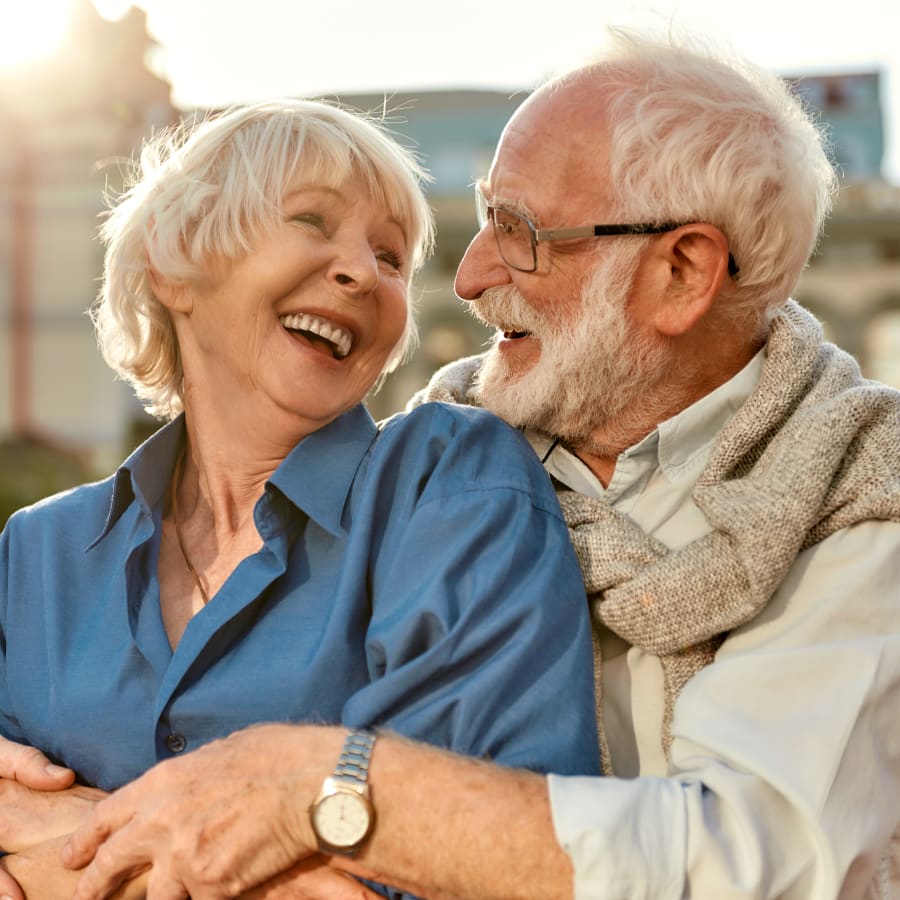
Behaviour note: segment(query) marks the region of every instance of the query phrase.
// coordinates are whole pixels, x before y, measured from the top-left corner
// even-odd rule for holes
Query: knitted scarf
[[[664,674],[663,746],[668,757],[674,706],[684,685],[711,661],[728,632],[760,614],[800,553],[839,530],[867,519],[900,521],[900,392],[862,378],[854,359],[825,341],[819,323],[796,303],[788,302],[771,322],[764,365],[758,387],[719,434],[710,459],[691,494],[713,529],[709,534],[674,552],[603,502],[564,488],[557,492],[580,564],[594,619],[632,644],[660,658]],[[409,406],[430,400],[475,404],[471,386],[483,357],[470,357],[442,369]],[[882,856],[866,900],[891,899],[900,883],[900,828]],[[612,774],[602,715],[602,668],[595,626],[595,678],[598,730],[605,774]]]
[[[819,322],[794,302],[788,302],[771,321],[765,362],[758,387],[720,433],[710,459],[693,489],[693,499],[712,527],[711,533],[674,552],[602,501],[563,488],[558,495],[582,569],[594,620],[661,660],[665,683],[663,742],[668,755],[673,709],[684,684],[711,662],[726,634],[761,612],[800,553],[840,529],[867,519],[900,520],[900,392],[863,378],[853,358],[824,340]],[[444,368],[409,405],[432,400],[473,404],[472,383],[482,357],[471,357]],[[610,758],[603,729],[601,667],[595,639],[598,726],[606,768]]]

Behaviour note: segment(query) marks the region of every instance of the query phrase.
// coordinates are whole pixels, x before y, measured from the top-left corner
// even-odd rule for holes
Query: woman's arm
[[[0,847],[8,853],[26,850],[71,831],[78,827],[96,803],[107,794],[102,790],[77,784],[69,788],[56,791],[33,790],[15,781],[4,779],[0,781]]]
[[[38,845],[48,837],[60,835],[75,828],[95,800],[86,805],[84,792],[93,790],[87,788],[71,789],[75,776],[71,770],[55,765],[38,749],[11,741],[0,735],[0,848],[8,852]],[[0,895],[16,900],[22,900],[24,895],[14,873],[22,874],[30,886],[29,898],[41,896],[37,878],[43,865],[37,863],[37,858],[29,855],[20,859],[10,856],[0,859]],[[48,862],[65,877],[57,858]],[[56,796],[57,803],[48,802],[51,796]],[[60,826],[53,824],[60,815]]]
[[[65,869],[61,863],[61,849],[66,839],[66,834],[0,859],[0,869],[17,882],[27,900],[59,900],[73,895],[80,873]],[[121,886],[112,896],[120,900],[138,900],[145,897],[147,877],[146,872]]]

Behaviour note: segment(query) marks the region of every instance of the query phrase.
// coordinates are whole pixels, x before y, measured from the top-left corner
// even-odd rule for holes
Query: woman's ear
[[[728,275],[729,248],[724,234],[715,226],[705,223],[692,223],[665,234],[658,248],[665,257],[669,273],[669,282],[661,300],[655,307],[654,325],[658,332],[670,337],[677,337],[690,331],[711,309]]]
[[[174,282],[157,272],[150,263],[149,258],[145,258],[148,276],[154,296],[171,312],[191,313],[192,301],[187,285]]]

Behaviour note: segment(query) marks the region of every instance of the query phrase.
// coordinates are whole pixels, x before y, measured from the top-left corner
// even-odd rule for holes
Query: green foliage
[[[18,439],[0,443],[0,529],[4,526],[8,518],[16,510],[45,497],[90,480],[92,474],[86,464],[77,456],[61,448],[51,446],[43,442],[29,439]]]

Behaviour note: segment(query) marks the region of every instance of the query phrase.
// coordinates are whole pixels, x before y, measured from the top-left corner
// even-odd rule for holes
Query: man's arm
[[[306,810],[338,757],[345,733],[340,727],[268,725],[252,728],[162,764],[98,805],[88,822],[69,840],[64,858],[73,869],[89,864],[74,896],[79,899],[111,896],[121,881],[151,866],[149,897],[231,897],[267,881],[316,851]],[[381,736],[376,744],[371,767],[372,790],[378,816],[374,835],[355,860],[333,859],[333,865],[390,883],[412,893],[438,898],[457,897],[469,900],[504,900],[565,897],[573,895],[570,861],[555,840],[544,777],[467,759],[391,736]],[[253,817],[241,813],[250,807]]]

